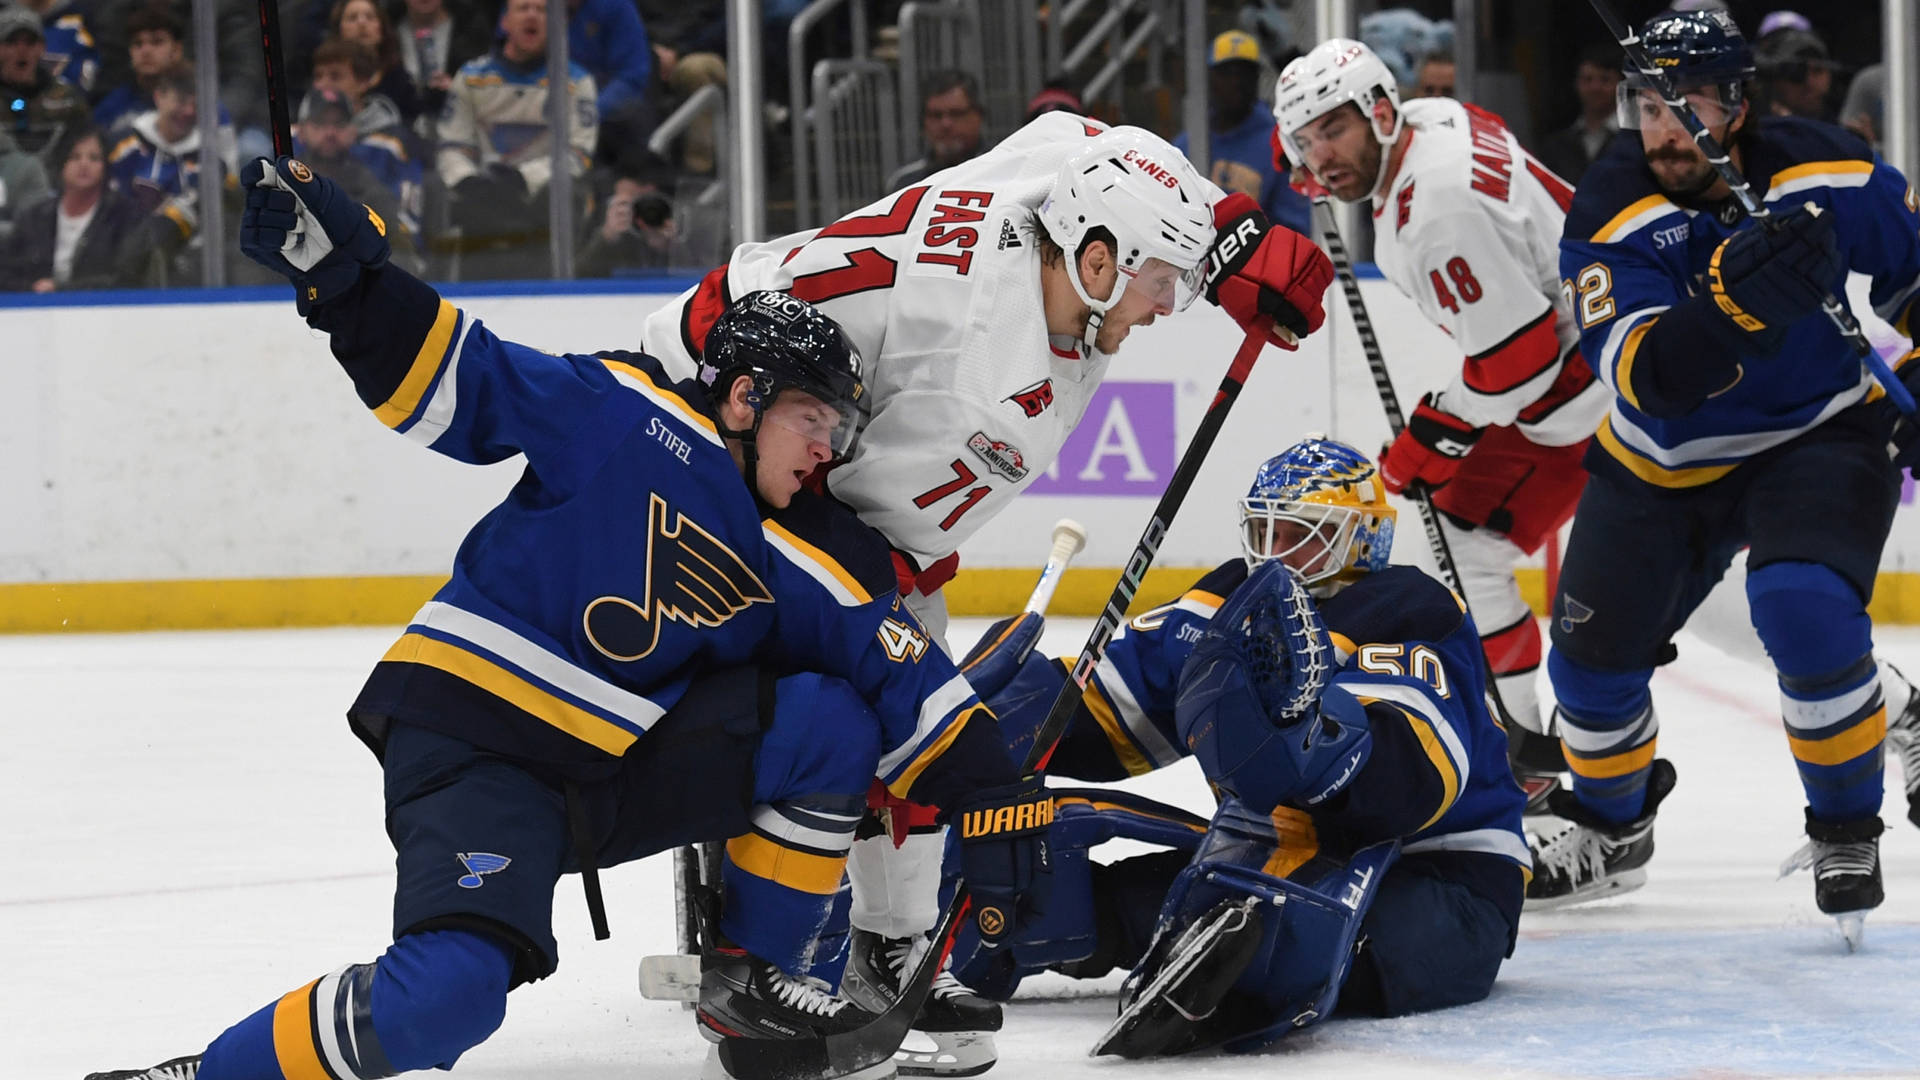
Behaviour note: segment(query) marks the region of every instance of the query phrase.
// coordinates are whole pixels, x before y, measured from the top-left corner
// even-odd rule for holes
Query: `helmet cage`
[[[1359,507],[1312,503],[1250,495],[1240,500],[1240,537],[1242,550],[1250,571],[1270,560],[1284,561],[1305,585],[1309,586],[1335,578],[1349,579],[1355,575],[1356,547],[1365,515]],[[1298,526],[1301,535],[1282,549],[1273,549],[1282,523]],[[1308,559],[1297,563],[1288,559],[1318,542],[1322,547]]]

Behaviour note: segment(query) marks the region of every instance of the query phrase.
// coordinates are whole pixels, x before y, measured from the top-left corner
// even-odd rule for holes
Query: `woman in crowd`
[[[52,159],[60,163],[53,193],[23,209],[0,252],[0,290],[37,292],[114,287],[130,284],[143,246],[132,241],[145,214],[133,200],[107,184],[104,143],[98,129],[88,127],[69,131],[57,145]]]
[[[392,21],[384,9],[373,0],[337,0],[332,9],[328,27],[330,34],[368,47],[376,53],[379,65],[379,78],[370,92],[385,95],[398,107],[405,122],[410,125],[419,116],[422,106],[419,92],[404,66],[399,42]]]

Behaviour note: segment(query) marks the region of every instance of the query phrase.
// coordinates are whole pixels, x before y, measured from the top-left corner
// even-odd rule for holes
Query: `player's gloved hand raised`
[[[1047,837],[1054,815],[1053,800],[1040,777],[1031,775],[1011,784],[979,790],[956,802],[949,822],[960,830],[962,875],[972,900],[972,914],[983,945],[991,949],[1007,941],[1017,925],[1044,910],[1052,876]]]
[[[1257,812],[1265,813],[1286,800],[1315,806],[1343,790],[1370,757],[1371,733],[1364,709],[1352,695],[1331,684],[1337,664],[1331,640],[1310,594],[1286,565],[1277,559],[1264,562],[1236,589],[1209,624],[1181,671],[1175,707],[1176,730],[1210,781]]]
[[[1833,214],[1809,202],[1791,211],[1775,214],[1773,226],[1755,223],[1723,241],[1710,260],[1707,276],[1710,297],[1719,312],[1741,330],[1765,336],[1763,348],[1771,352],[1787,327],[1818,310],[1823,297],[1835,284],[1844,264],[1836,242]]]
[[[1382,482],[1391,493],[1402,494],[1417,481],[1431,489],[1437,489],[1452,480],[1465,456],[1480,438],[1485,429],[1435,407],[1433,394],[1424,395],[1401,433],[1381,455],[1379,463]]]
[[[1236,191],[1214,206],[1215,242],[1209,258],[1206,296],[1229,314],[1243,329],[1252,330],[1264,318],[1272,319],[1271,341],[1290,350],[1277,331],[1283,327],[1301,338],[1321,327],[1325,318],[1322,298],[1335,273],[1329,258],[1307,238],[1283,226],[1273,226],[1251,197]]]
[[[383,221],[371,209],[349,197],[342,188],[290,156],[282,156],[274,163],[260,157],[244,166],[240,177],[246,198],[241,220],[240,247],[245,255],[269,269],[288,277],[295,285],[298,308],[302,314],[351,288],[363,271],[384,266],[390,254]]]

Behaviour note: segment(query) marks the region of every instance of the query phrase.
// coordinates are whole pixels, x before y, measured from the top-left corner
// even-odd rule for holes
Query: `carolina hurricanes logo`
[[[968,440],[968,447],[986,463],[993,472],[1006,476],[1010,480],[1017,483],[1027,475],[1029,470],[1024,466],[1024,458],[1018,448],[1006,442],[993,439],[982,432],[976,432]]]
[[[623,662],[642,660],[657,647],[663,622],[678,621],[694,628],[720,626],[755,603],[772,603],[771,592],[730,548],[682,513],[675,512],[669,529],[667,503],[658,493],[650,496],[645,591],[638,603],[621,596],[602,596],[589,603],[583,615],[584,632],[595,649],[611,659]]]
[[[1003,400],[1012,402],[1020,407],[1028,418],[1039,417],[1054,401],[1051,379],[1047,378],[1031,386],[1017,391]]]

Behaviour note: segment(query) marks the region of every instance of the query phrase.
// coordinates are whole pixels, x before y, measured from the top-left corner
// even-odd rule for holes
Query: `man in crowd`
[[[1288,185],[1287,178],[1276,169],[1271,150],[1272,110],[1259,96],[1261,54],[1257,41],[1249,34],[1236,30],[1221,34],[1212,42],[1208,84],[1209,128],[1209,178],[1223,190],[1243,192],[1255,200],[1271,220],[1303,234],[1310,229],[1309,203]],[[1182,132],[1172,144],[1184,154],[1190,151],[1191,132]]]
[[[911,185],[938,171],[975,157],[983,151],[981,94],[973,76],[957,70],[934,71],[922,84],[922,133],[925,149],[923,156],[902,166],[887,178],[884,186],[891,192]]]

